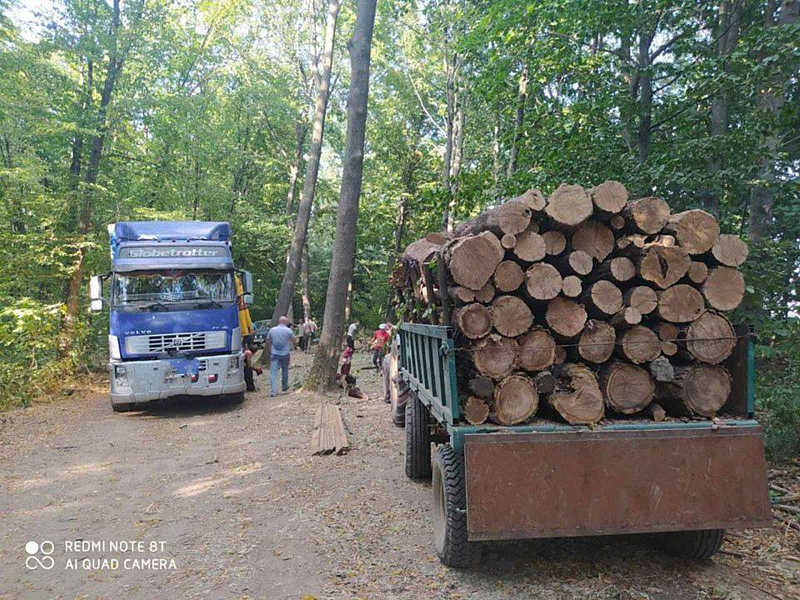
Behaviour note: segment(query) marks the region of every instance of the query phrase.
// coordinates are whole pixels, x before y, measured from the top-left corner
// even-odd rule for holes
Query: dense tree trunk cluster
[[[457,354],[463,416],[470,423],[518,424],[536,417],[555,417],[573,424],[595,424],[605,417],[637,414],[658,420],[673,416],[713,417],[727,403],[732,379],[722,363],[733,353],[737,337],[725,313],[741,304],[746,286],[738,269],[747,257],[747,245],[735,235],[721,234],[715,216],[698,209],[672,214],[667,202],[655,196],[631,200],[625,186],[613,180],[590,189],[562,183],[547,200],[537,189],[489,209],[470,222],[457,226],[453,234],[434,233],[409,245],[393,278],[399,311],[408,321],[452,324],[462,351]]]

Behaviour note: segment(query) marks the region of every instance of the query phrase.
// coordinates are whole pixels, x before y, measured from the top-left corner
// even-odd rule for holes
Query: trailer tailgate
[[[504,433],[478,433],[465,435],[465,459],[469,540],[515,539],[768,526],[771,521],[762,430],[760,426],[724,427],[713,429],[651,429],[640,431],[596,431]]]

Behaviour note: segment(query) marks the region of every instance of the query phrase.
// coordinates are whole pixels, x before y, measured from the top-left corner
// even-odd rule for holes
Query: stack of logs
[[[726,402],[731,390],[731,376],[720,363],[732,354],[737,338],[725,312],[735,309],[743,299],[746,284],[737,268],[747,259],[748,246],[736,235],[721,234],[716,218],[700,209],[672,214],[666,201],[652,196],[629,201],[629,193],[621,183],[609,180],[593,188],[563,184],[548,198],[535,189],[488,210],[450,234],[434,233],[409,245],[393,278],[405,320],[420,322],[449,322],[457,328],[457,356],[463,416],[473,425],[489,421],[504,425],[523,423],[535,416],[559,415],[570,424],[595,424],[605,416],[643,414],[661,421],[667,415],[714,417]]]

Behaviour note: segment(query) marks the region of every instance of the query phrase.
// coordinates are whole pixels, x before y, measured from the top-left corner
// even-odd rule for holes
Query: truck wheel
[[[430,434],[427,409],[415,394],[413,393],[406,404],[405,426],[405,469],[407,477],[417,480],[428,480],[431,476],[431,467]]]
[[[467,541],[467,523],[465,482],[462,456],[453,449],[448,443],[438,447],[433,463],[432,484],[434,505],[433,526],[435,550],[442,564],[449,567],[460,568],[471,564],[476,546]]]
[[[128,412],[132,411],[137,410],[137,405],[134,403],[111,403],[112,409],[115,412]]]
[[[670,554],[688,559],[703,560],[710,558],[718,551],[724,538],[725,530],[720,529],[674,532],[662,534],[659,541],[664,550]]]
[[[404,393],[393,394],[391,407],[392,421],[394,425],[401,428],[405,426],[405,407],[411,394],[407,389]]]
[[[237,393],[229,394],[224,397],[232,404],[240,404],[244,401],[245,397],[245,392],[239,392]]]

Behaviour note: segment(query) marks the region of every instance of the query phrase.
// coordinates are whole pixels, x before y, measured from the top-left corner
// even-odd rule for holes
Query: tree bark
[[[276,324],[280,316],[286,314],[293,298],[295,285],[300,267],[302,251],[305,244],[318,176],[323,140],[324,128],[330,88],[330,76],[332,64],[337,20],[342,0],[329,0],[325,30],[323,52],[318,61],[316,72],[317,92],[309,155],[301,198],[298,204],[297,217],[295,223],[293,240],[289,250],[289,256],[272,317],[272,323]]]
[[[514,135],[509,155],[506,177],[511,178],[517,170],[517,163],[519,152],[519,146],[521,142],[524,122],[524,118],[528,95],[529,74],[528,69],[528,63],[524,62],[521,74],[519,79],[516,114],[514,126]]]
[[[335,239],[326,299],[322,333],[309,377],[310,385],[323,389],[334,385],[340,341],[344,332],[347,286],[352,282],[359,201],[361,190],[369,82],[371,46],[377,0],[358,0],[354,33],[349,45],[351,68],[351,83],[347,106],[347,124],[346,143]],[[340,5],[336,1],[336,13]]]

